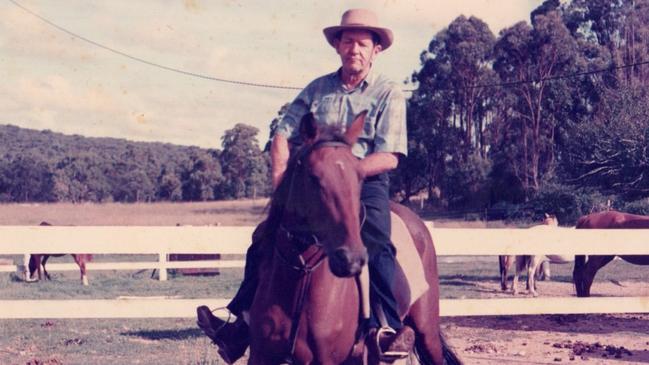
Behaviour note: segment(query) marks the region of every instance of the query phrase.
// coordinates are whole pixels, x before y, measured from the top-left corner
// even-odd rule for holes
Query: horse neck
[[[321,247],[312,245],[303,252],[293,251],[291,258],[290,242],[276,242],[278,250],[282,250],[284,256],[280,258],[280,251],[276,252],[272,261],[268,279],[269,285],[275,288],[277,296],[276,300],[283,302],[284,311],[291,317],[301,299],[305,302],[301,312],[302,320],[309,320],[308,327],[326,328],[331,325],[331,331],[340,324],[331,318],[348,318],[344,323],[345,331],[355,332],[358,320],[359,310],[359,291],[355,277],[339,278],[333,275],[329,267],[328,260]],[[280,221],[280,225],[289,225],[295,223],[295,217],[285,214]],[[299,270],[297,264],[305,260],[308,270]],[[304,316],[306,312],[311,313],[308,319]],[[287,261],[291,261],[294,265],[288,264]],[[279,231],[278,236],[283,235]]]

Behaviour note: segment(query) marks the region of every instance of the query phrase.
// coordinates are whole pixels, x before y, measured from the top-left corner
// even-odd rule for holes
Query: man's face
[[[371,32],[364,30],[346,30],[341,33],[340,40],[336,40],[334,44],[337,51],[341,58],[343,70],[350,74],[358,74],[369,69],[374,59],[381,50],[381,45],[374,43]]]

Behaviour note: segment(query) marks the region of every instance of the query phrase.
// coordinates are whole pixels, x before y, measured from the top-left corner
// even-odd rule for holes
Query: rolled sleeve
[[[407,136],[406,113],[406,101],[403,92],[395,85],[387,94],[383,107],[378,113],[376,125],[376,133],[374,141],[374,152],[384,152],[397,153],[407,156]]]

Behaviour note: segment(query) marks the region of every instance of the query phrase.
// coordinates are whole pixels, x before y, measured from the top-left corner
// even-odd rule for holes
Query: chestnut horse
[[[37,274],[38,280],[42,280],[43,275],[46,280],[52,280],[45,266],[50,256],[59,257],[66,255],[64,254],[31,254],[29,260],[28,269],[29,267],[29,273],[26,278],[26,281],[31,282],[36,281],[35,274]],[[81,282],[85,286],[89,285],[86,272],[86,262],[92,261],[92,254],[71,254],[79,267],[80,271]],[[44,221],[39,224],[41,226],[51,226],[50,223]]]
[[[649,216],[637,215],[615,211],[606,211],[592,214],[580,217],[575,228],[580,229],[649,229]],[[586,297],[590,296],[590,290],[595,276],[598,270],[613,260],[616,255],[576,255],[573,273],[573,278],[578,297]],[[649,265],[649,255],[621,255],[620,258],[630,263],[638,265]]]
[[[250,312],[250,364],[298,363],[303,364],[337,364],[363,361],[363,354],[368,355],[372,364],[372,351],[364,352],[364,341],[360,340],[362,304],[358,277],[367,259],[367,252],[361,240],[360,230],[363,215],[360,200],[360,189],[364,178],[359,167],[360,163],[350,150],[362,129],[365,113],[360,113],[344,134],[330,130],[320,130],[310,113],[302,119],[300,130],[304,144],[290,159],[283,179],[272,197],[264,235],[271,240],[270,248],[260,267],[260,282]],[[423,364],[461,364],[460,360],[446,344],[440,330],[438,273],[433,242],[425,225],[415,214],[403,206],[393,205],[392,210],[404,220],[420,254],[429,288],[413,305],[405,304],[404,322],[415,329],[415,351]]]

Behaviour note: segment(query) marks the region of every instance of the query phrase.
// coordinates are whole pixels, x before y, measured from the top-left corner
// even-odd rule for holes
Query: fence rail
[[[67,318],[65,319],[92,318],[195,318],[196,314],[195,308],[200,305],[207,305],[211,308],[225,307],[230,299],[216,298],[188,299],[159,297],[138,298],[130,298],[86,300],[0,300],[0,319]],[[562,298],[554,297],[552,298],[503,298],[481,299],[440,299],[440,312],[442,316],[479,316],[502,315],[568,314],[619,313],[649,313],[649,303],[646,297],[602,297],[582,298],[570,297]]]
[[[160,275],[166,277],[166,270],[170,268],[201,267],[241,267],[245,263],[240,260],[173,262],[166,261],[166,256],[171,253],[204,254],[244,254],[254,227],[48,227],[0,226],[0,255],[13,255],[31,252],[49,253],[138,254],[157,254],[161,260],[154,262],[89,263],[88,270],[133,269],[160,269]],[[466,229],[434,228],[429,224],[438,256],[521,254],[649,254],[649,248],[646,244],[646,230],[578,230],[563,228],[535,230],[521,229]],[[218,298],[186,299],[157,297],[107,300],[38,300],[39,306],[28,300],[0,300],[0,318],[133,318],[156,317],[193,317],[197,304],[208,304],[214,307],[226,304],[228,299]],[[447,299],[441,301],[441,314],[445,316],[474,315],[591,313],[630,313],[649,312],[649,297],[601,298],[547,297],[543,298]],[[51,264],[48,269],[76,270],[75,264]],[[0,266],[0,271],[16,271],[20,265]],[[93,308],[88,313],[83,308]]]

